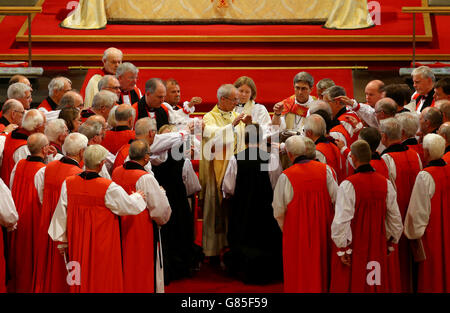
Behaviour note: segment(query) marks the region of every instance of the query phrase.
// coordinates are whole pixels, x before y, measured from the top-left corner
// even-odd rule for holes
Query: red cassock
[[[130,143],[128,143],[124,145],[118,150],[112,169],[113,172],[116,168],[117,168],[121,166],[125,163],[125,161],[129,154],[129,151]]]
[[[395,183],[397,194],[397,200],[403,224],[416,177],[420,170],[420,165],[417,153],[411,149],[407,149],[406,151],[388,152],[388,154],[394,159],[396,170],[396,179]],[[388,266],[390,272],[390,276],[394,278],[390,280],[391,285],[389,289],[393,292],[412,292],[411,271],[411,263],[412,261],[409,242],[405,236],[401,236],[397,249],[390,255]]]
[[[154,260],[153,223],[150,217],[148,210],[145,210],[138,215],[132,216],[120,216],[122,248],[123,271],[124,283],[124,292],[129,293],[153,293],[155,289]],[[112,180],[124,188],[127,193],[131,194],[136,191],[136,184],[140,177],[149,173],[142,169],[125,168],[122,166],[113,171]]]
[[[38,236],[38,259],[33,279],[34,291],[39,292],[52,293],[69,292],[69,288],[66,282],[67,272],[64,260],[57,247],[60,243],[52,240],[48,233],[49,226],[60,196],[61,187],[65,179],[70,176],[78,174],[82,171],[75,161],[65,157],[60,160],[53,161],[47,165],[44,178],[44,190],[42,210],[40,222],[40,230]]]
[[[425,261],[418,263],[418,292],[433,293],[450,293],[450,272],[449,268],[450,260],[450,231],[449,227],[450,223],[450,165],[444,166],[431,166],[424,169],[432,176],[435,183],[435,192],[431,200],[431,211],[429,221],[422,239],[426,257]]]
[[[407,145],[407,146],[418,154],[420,158],[422,163],[425,163],[424,156],[424,150],[422,144],[416,143],[418,144]]]
[[[345,138],[347,147],[349,147],[357,140],[358,140],[359,131],[355,131],[357,127],[357,125],[362,122],[361,121],[359,117],[354,112],[350,111],[346,111],[338,117],[340,124],[334,127],[330,130],[330,134],[332,132],[338,132],[342,134]],[[342,122],[345,122],[351,125],[354,131],[352,135],[350,135],[350,134],[342,124]]]
[[[49,112],[56,110],[57,110],[58,104],[53,101],[53,99],[48,96],[46,99],[44,99],[38,107],[39,108],[37,109],[42,108],[48,111]]]
[[[39,223],[41,206],[36,188],[34,182],[34,177],[38,170],[45,166],[42,158],[29,156],[27,159],[20,160],[17,165],[12,188],[12,194],[19,217],[17,229],[8,233],[8,262],[9,272],[11,276],[8,286],[8,292],[28,293],[32,291],[32,284],[34,265],[36,261],[36,240],[39,229]]]
[[[0,168],[0,176],[3,180],[8,187],[10,183],[10,176],[15,164],[13,157],[15,151],[22,146],[26,145],[28,136],[19,132],[16,130],[7,135],[4,148],[2,164]]]
[[[447,151],[443,157],[443,160],[448,164],[450,164],[450,151],[448,153]]]
[[[327,174],[326,165],[315,161],[299,164],[295,164],[284,171],[293,188],[294,194],[292,201],[288,204],[284,222],[283,233],[284,290],[289,293],[320,292],[328,292],[329,286],[331,235],[331,223],[334,215],[332,203],[327,188]]]
[[[121,249],[119,217],[111,212],[105,205],[105,195],[112,181],[99,177],[91,179],[85,179],[78,175],[66,178],[67,192],[67,228],[68,250],[68,261],[75,261],[80,264],[81,274],[81,284],[70,286],[70,292],[77,293],[104,293],[123,292],[123,279]]]
[[[106,131],[106,134],[101,144],[103,146],[113,154],[115,155],[123,145],[127,144],[130,140],[135,139],[135,132],[126,127],[119,126],[112,129],[113,130]]]
[[[374,169],[376,172],[382,175],[388,179],[389,179],[389,170],[385,162],[381,159],[380,155],[376,152],[375,152],[372,154],[372,158],[370,164]]]
[[[385,223],[387,208],[386,204],[387,192],[387,179],[379,173],[373,172],[366,172],[362,173],[358,173],[347,178],[351,183],[355,190],[355,206],[354,217],[351,222],[352,239],[351,250],[352,248],[351,267],[345,266],[335,252],[332,256],[331,279],[330,292],[354,292],[359,293],[388,292],[388,273],[386,268],[387,258],[387,244]],[[377,261],[380,265],[380,273],[381,285],[368,285],[366,276],[370,273],[367,269],[368,262]]]
[[[328,165],[333,168],[337,176],[338,182],[339,184],[345,179],[346,175],[345,164],[345,160],[340,152],[339,148],[335,144],[328,142],[320,142],[316,144],[316,149],[322,153],[325,157]]]

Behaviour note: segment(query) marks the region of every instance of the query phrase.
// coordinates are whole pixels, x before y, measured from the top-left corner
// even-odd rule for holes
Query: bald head
[[[28,137],[27,144],[27,146],[32,156],[36,156],[45,157],[46,153],[45,149],[44,148],[49,145],[49,141],[45,135],[41,133],[34,133]]]
[[[367,84],[365,88],[365,92],[366,100],[367,104],[373,107],[375,106],[376,102],[383,98],[384,94],[383,89],[385,85],[381,80],[372,80]]]
[[[81,95],[77,92],[72,90],[65,93],[60,100],[59,104],[58,109],[60,109],[68,107],[73,107],[77,108],[81,110],[84,108],[83,99]]]
[[[38,132],[43,133],[44,131],[46,119],[44,114],[41,111],[34,109],[27,111],[24,116],[22,122],[22,127],[26,130],[31,133],[35,133]]]
[[[115,111],[115,117],[116,125],[125,125],[130,127],[131,128],[134,121],[135,115],[135,111],[131,105],[127,104],[122,104],[118,106],[117,107]]]
[[[150,152],[149,146],[147,142],[143,140],[136,140],[131,143],[129,150],[129,156],[130,160],[137,161],[144,161],[146,158],[146,163],[148,162],[148,158],[147,160],[146,157]]]

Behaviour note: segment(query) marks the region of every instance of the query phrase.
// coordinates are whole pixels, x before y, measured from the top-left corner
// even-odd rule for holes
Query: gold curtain
[[[60,26],[77,29],[96,29],[105,27],[107,21],[152,22],[204,22],[265,23],[292,23],[323,22],[327,28],[348,29],[366,28],[374,25],[368,13],[367,0],[222,0],[80,0],[80,3],[74,14],[65,19]]]

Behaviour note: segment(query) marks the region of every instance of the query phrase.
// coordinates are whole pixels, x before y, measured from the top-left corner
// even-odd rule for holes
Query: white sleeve
[[[189,114],[186,114],[183,109],[178,110],[174,110],[171,105],[167,104],[168,105],[164,105],[168,108],[169,122],[171,124],[186,124],[189,120]]]
[[[38,171],[35,175],[34,180],[34,184],[37,191],[38,195],[41,205],[42,205],[43,201],[44,183],[45,173],[46,167],[42,167],[42,168],[38,170]]]
[[[136,184],[136,189],[141,190],[145,193],[146,197],[146,204],[149,210],[150,217],[159,225],[163,225],[167,223],[171,215],[171,208],[164,190],[160,186],[152,174],[147,174],[140,177]]]
[[[11,192],[3,181],[4,180],[0,179],[0,199],[1,197],[0,206],[0,225],[5,226],[3,227],[9,228],[15,225],[19,218],[12,196]]]
[[[64,181],[61,188],[60,198],[59,199],[52,218],[48,231],[49,236],[55,241],[67,242],[66,229],[67,231],[67,191],[66,182]]]
[[[369,105],[360,103],[359,106],[359,110],[355,111],[353,111],[357,114],[359,118],[365,121],[370,127],[379,128],[379,126],[378,122],[376,118],[375,109]]]
[[[150,145],[150,150],[152,154],[159,154],[171,149],[174,146],[178,145],[182,143],[184,138],[187,134],[184,132],[169,132],[171,133],[160,134],[156,134],[154,138],[154,140],[151,146]]]
[[[348,246],[352,241],[351,220],[353,219],[355,210],[355,191],[353,186],[348,180],[344,180],[338,188],[336,201],[335,212],[334,218],[331,227],[331,235],[332,239],[338,248],[344,248]]]
[[[189,159],[185,159],[182,171],[182,177],[184,185],[185,185],[186,191],[187,196],[188,196],[192,195],[201,190],[201,186],[198,178],[194,170],[191,162]]]
[[[237,161],[234,155],[233,155],[231,159],[229,160],[227,168],[223,179],[222,186],[222,190],[224,198],[234,195],[236,182],[237,172]]]
[[[133,193],[132,195],[128,195],[124,189],[120,186],[113,182],[109,186],[106,192],[105,197],[105,203],[106,207],[110,209],[114,214],[122,216],[125,215],[136,215],[142,212],[147,206],[147,205],[143,198],[137,193]]]
[[[0,136],[0,165],[1,167],[3,157],[3,153],[6,139],[6,136]]]
[[[292,201],[294,194],[293,188],[287,176],[283,172],[279,178],[274,191],[274,195],[273,199],[272,206],[274,210],[274,216],[280,227],[283,231],[284,219],[288,204]]]
[[[316,151],[316,159],[320,162],[324,164],[327,164],[326,159],[326,158],[323,153],[317,150]]]
[[[10,177],[9,185],[9,189],[12,190],[15,174],[18,162],[16,162],[11,172]]]
[[[394,159],[388,154],[386,153],[381,156],[382,160],[383,159],[387,166],[389,174],[389,178],[395,189],[397,188],[395,183],[396,179],[396,167]]]
[[[402,218],[399,209],[397,201],[397,194],[393,185],[388,179],[387,184],[388,189],[386,202],[387,208],[385,224],[386,230],[386,237],[388,241],[392,236],[392,243],[398,243],[403,231],[403,227]]]
[[[106,165],[106,161],[105,164],[103,164],[101,171],[99,173],[100,177],[101,177],[111,180],[111,177],[108,171]]]
[[[109,172],[107,173],[112,173],[112,168],[114,164],[116,156],[110,152],[109,151],[105,162],[106,170]]]
[[[410,239],[418,239],[422,237],[429,222],[431,211],[431,200],[435,192],[435,183],[431,175],[425,171],[421,171],[417,176],[412,192],[405,219],[404,234]]]
[[[168,151],[163,152],[158,154],[152,154],[150,157],[150,161],[151,165],[156,166],[157,166],[165,162],[168,158]]]
[[[275,149],[273,152],[272,150],[270,154],[269,165],[269,177],[271,182],[272,190],[274,190],[278,181],[279,178],[283,171],[283,169],[280,161],[278,149]],[[275,153],[271,153],[274,152],[275,151]]]
[[[270,125],[271,121],[270,116],[265,106],[259,104],[255,104],[252,110],[252,121],[259,124],[263,129],[269,125]]]
[[[331,200],[333,204],[336,203],[336,199],[337,195],[338,185],[336,181],[334,171],[330,166],[326,165],[327,171],[327,186],[328,192],[330,196]]]
[[[16,150],[13,154],[13,159],[15,163],[23,159],[26,159],[28,155],[30,155],[29,149],[28,149],[27,145],[23,145],[17,149]]]
[[[345,137],[342,133],[338,132],[330,132],[330,136],[334,138],[335,139],[343,141],[345,146],[347,146],[346,138]]]

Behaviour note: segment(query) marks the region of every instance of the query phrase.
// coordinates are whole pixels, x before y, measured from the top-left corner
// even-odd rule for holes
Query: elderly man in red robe
[[[14,292],[25,293],[32,292],[32,282],[34,265],[36,261],[36,254],[37,236],[39,229],[39,223],[41,207],[35,182],[35,175],[41,168],[45,167],[44,160],[50,152],[49,145],[49,141],[45,135],[40,133],[37,133],[30,136],[27,141],[27,145],[31,155],[17,163],[12,172],[10,185],[12,193],[20,219],[16,230],[8,233],[8,261],[9,271],[11,278],[8,284],[8,292]]]
[[[445,139],[446,143],[445,152],[443,157],[442,157],[447,164],[450,164],[450,122],[447,122],[442,124],[438,131],[438,134],[442,136]]]
[[[333,204],[335,200],[338,186],[332,168],[327,165],[314,160],[316,155],[314,142],[309,138],[297,136],[292,136],[286,140],[286,149],[289,157],[294,164],[283,172],[279,178],[274,191],[274,199],[272,203],[274,210],[274,216],[283,232],[283,248],[284,288],[285,292],[328,292],[329,288],[331,237],[330,233],[333,216]]]
[[[132,130],[134,124],[135,116],[135,111],[131,105],[125,104],[120,104],[116,109],[114,113],[116,122],[116,124],[111,130],[107,130],[104,138],[101,144],[103,146],[113,154],[116,155],[118,151],[123,145],[127,144],[130,140],[135,139],[135,132],[136,131]]]
[[[142,190],[146,195],[147,206],[150,212],[146,210],[135,216],[123,216],[120,221],[121,227],[122,253],[124,281],[124,292],[141,292],[151,293],[155,292],[155,264],[154,260],[156,251],[157,256],[156,260],[159,261],[162,256],[160,249],[156,250],[154,246],[154,233],[153,220],[159,226],[164,225],[169,220],[171,213],[171,209],[166,194],[160,187],[154,176],[146,171],[144,167],[150,160],[150,151],[148,143],[142,140],[137,140],[130,144],[129,153],[130,161],[126,162],[121,166],[114,170],[112,177],[113,181],[121,186],[130,194],[138,190]],[[164,287],[163,279],[157,281],[156,292],[164,292]],[[162,264],[158,264],[156,271],[162,273],[161,268]]]
[[[397,194],[397,201],[402,218],[404,220],[411,194],[412,189],[417,175],[422,168],[422,164],[419,155],[413,150],[402,144],[402,138],[401,125],[397,119],[392,118],[380,121],[381,142],[386,147],[381,156],[388,168],[389,174],[389,178],[396,188]],[[388,263],[388,267],[391,272],[391,291],[396,292],[412,292],[411,265],[411,258],[408,240],[404,236],[399,240],[398,249],[394,252]]]
[[[72,268],[66,280],[70,287],[70,292],[78,293],[113,292],[123,292],[123,274],[119,219],[119,215],[136,215],[142,212],[147,206],[144,193],[140,190],[130,195],[121,187],[110,180],[100,177],[99,173],[105,163],[108,152],[105,148],[99,145],[92,145],[87,147],[84,153],[84,163],[87,171],[68,177],[62,184],[60,197],[51,221],[48,233],[53,240],[67,243],[67,254],[62,244],[60,247],[66,257],[68,268]]]
[[[450,293],[450,272],[448,268],[450,261],[450,235],[448,228],[450,221],[450,166],[442,158],[445,148],[445,139],[436,134],[427,134],[423,141],[424,153],[427,164],[423,171],[419,172],[416,179],[406,215],[404,233],[410,239],[422,242],[416,246],[423,247],[424,257],[418,263],[417,291],[427,293]],[[420,256],[421,252],[416,254]]]
[[[371,148],[365,140],[359,140],[351,145],[351,157],[356,169],[354,173],[340,184],[337,194],[335,214],[331,230],[331,236],[337,248],[336,254],[332,255],[331,285],[330,292],[389,292],[389,277],[387,269],[388,250],[393,248],[400,238],[403,230],[402,221],[396,199],[396,192],[391,182],[384,176],[376,172],[370,164],[371,158]],[[371,281],[367,280],[373,265],[377,269]]]

